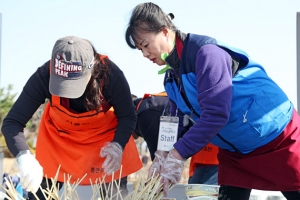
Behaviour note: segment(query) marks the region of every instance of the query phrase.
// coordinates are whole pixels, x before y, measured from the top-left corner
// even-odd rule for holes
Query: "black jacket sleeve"
[[[1,130],[5,138],[7,146],[11,153],[15,156],[21,151],[29,149],[24,136],[24,129],[27,123],[32,117],[35,112],[41,104],[45,103],[45,100],[50,97],[49,88],[49,60],[43,66],[39,67],[35,73],[29,78],[22,91],[6,117],[5,118]]]
[[[115,142],[117,142],[124,148],[135,128],[137,117],[135,112],[135,108],[132,101],[130,88],[126,78],[122,71],[113,63],[111,63],[111,67],[110,78],[109,82],[103,89],[103,94],[107,102],[114,108],[114,112],[116,116],[118,121],[117,126],[113,140]],[[111,61],[105,61],[108,62],[113,62]]]

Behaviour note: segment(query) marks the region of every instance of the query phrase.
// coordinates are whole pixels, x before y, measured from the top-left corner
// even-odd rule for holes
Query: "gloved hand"
[[[184,164],[186,160],[187,159],[182,158],[181,156],[175,148],[169,152],[165,160],[164,161],[162,166],[160,175],[162,176],[162,179],[164,195],[166,197],[168,193],[169,185],[170,183],[175,184],[179,182],[181,178],[182,173],[184,168]]]
[[[155,177],[159,174],[160,174],[161,167],[163,163],[163,162],[167,156],[168,152],[160,150],[157,150],[155,153],[155,157],[148,171],[148,178],[149,180],[152,176]]]
[[[20,155],[16,157],[17,165],[20,175],[20,181],[22,188],[23,188],[30,192],[35,193],[37,192],[42,181],[43,177],[43,169],[42,167],[33,155],[29,153],[25,153]]]
[[[119,143],[115,142],[109,142],[111,143],[107,143],[101,148],[100,153],[100,157],[104,158],[105,156],[106,158],[104,162],[103,161],[102,167],[104,168],[104,172],[108,175],[109,175],[116,171],[120,169],[121,165],[122,157],[123,153],[123,149]]]

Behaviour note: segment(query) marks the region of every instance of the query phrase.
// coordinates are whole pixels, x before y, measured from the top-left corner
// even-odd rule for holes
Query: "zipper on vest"
[[[235,146],[226,140],[218,133],[216,136],[220,138],[222,141],[230,146],[238,153],[243,154],[242,152],[238,150]]]
[[[183,83],[181,86],[181,81],[179,77],[176,74],[176,72],[173,73],[175,80],[175,82],[179,90],[179,92],[183,99],[186,104],[191,111],[193,115],[194,114],[199,118],[200,118],[200,114],[195,111],[195,110],[189,101],[185,93],[185,91],[183,85]]]

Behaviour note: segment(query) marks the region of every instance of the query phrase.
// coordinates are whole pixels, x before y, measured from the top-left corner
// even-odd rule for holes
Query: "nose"
[[[150,54],[148,51],[144,50],[142,50],[142,52],[144,57],[148,57]]]

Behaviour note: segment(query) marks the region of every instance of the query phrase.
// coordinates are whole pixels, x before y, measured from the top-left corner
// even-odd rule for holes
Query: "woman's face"
[[[166,63],[161,58],[161,54],[164,53],[170,53],[173,47],[173,41],[170,40],[170,31],[167,29],[163,29],[162,31],[157,34],[153,33],[146,33],[146,32],[137,34],[139,36],[136,40],[136,45],[139,50],[143,53],[143,56],[147,58],[154,63],[158,65],[165,65]]]

